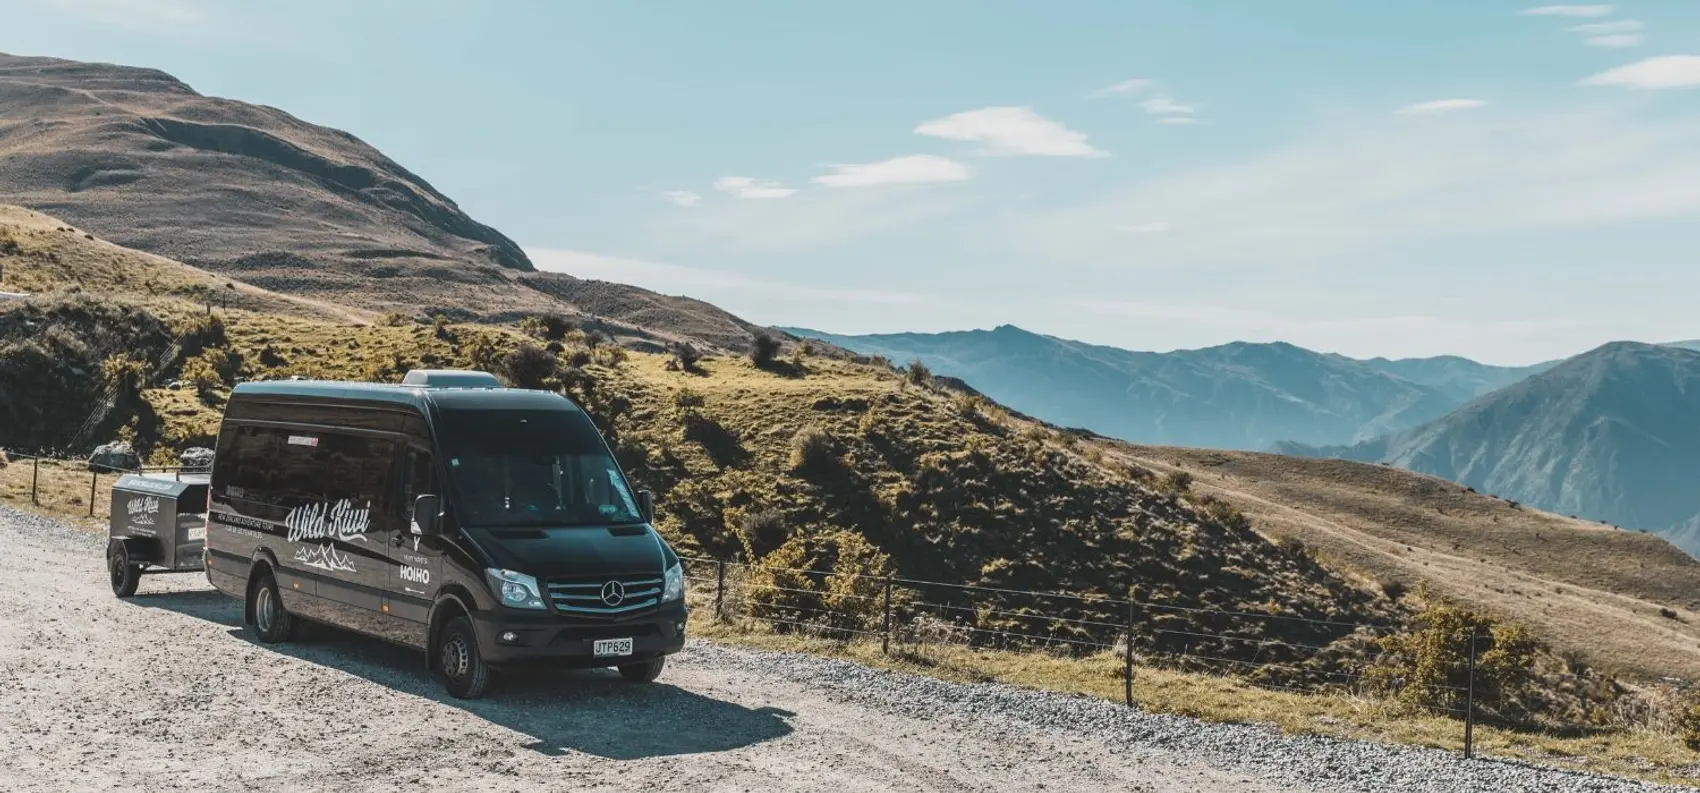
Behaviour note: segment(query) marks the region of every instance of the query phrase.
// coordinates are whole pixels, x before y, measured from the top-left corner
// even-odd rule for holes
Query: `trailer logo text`
[[[129,499],[125,508],[131,525],[146,526],[155,526],[155,516],[159,513],[160,507],[159,497],[151,496],[137,496]]]

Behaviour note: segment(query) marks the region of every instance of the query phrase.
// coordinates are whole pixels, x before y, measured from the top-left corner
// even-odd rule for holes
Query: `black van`
[[[207,576],[214,588],[245,601],[245,620],[263,642],[285,641],[302,619],[331,624],[426,651],[427,660],[453,696],[471,699],[485,692],[493,668],[534,663],[570,667],[616,667],[625,678],[648,683],[660,674],[667,655],[683,649],[686,621],[681,563],[675,552],[654,530],[652,496],[632,488],[591,419],[565,396],[539,391],[503,388],[487,373],[441,373],[399,385],[321,381],[248,382],[235,387],[226,406],[211,474],[205,554]]]

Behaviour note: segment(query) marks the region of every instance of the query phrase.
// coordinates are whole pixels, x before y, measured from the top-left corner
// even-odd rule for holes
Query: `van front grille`
[[[653,609],[658,606],[663,586],[662,578],[650,575],[600,577],[550,581],[546,583],[547,596],[558,613],[578,616],[623,617]]]

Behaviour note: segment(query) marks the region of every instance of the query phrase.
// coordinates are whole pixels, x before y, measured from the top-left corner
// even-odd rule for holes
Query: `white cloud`
[[[1170,230],[1172,226],[1169,222],[1160,220],[1136,224],[1121,226],[1121,230],[1133,233],[1140,233],[1144,234],[1164,232]]]
[[[694,192],[686,190],[668,190],[660,192],[663,199],[680,207],[690,207],[694,206],[700,202],[702,197],[698,194]]]
[[[1157,96],[1145,100],[1140,103],[1141,108],[1148,114],[1157,115],[1191,115],[1197,110],[1194,106],[1180,103],[1167,96]]]
[[[865,243],[921,224],[947,218],[971,203],[984,202],[987,198],[939,184],[910,184],[890,184],[880,189],[825,189],[802,191],[790,199],[775,201],[707,201],[688,212],[664,212],[650,216],[644,233],[650,256],[662,259],[722,254],[739,258],[821,251],[852,243]]]
[[[1608,86],[1641,89],[1656,89],[1690,87],[1700,86],[1700,56],[1686,55],[1669,55],[1650,58],[1593,75],[1579,82],[1582,86]]]
[[[1569,28],[1569,31],[1594,35],[1602,35],[1640,32],[1645,26],[1640,20],[1630,19],[1605,22],[1580,24]]]
[[[1154,85],[1154,81],[1146,78],[1134,78],[1113,84],[1096,90],[1088,94],[1088,98],[1095,99],[1107,98],[1113,96],[1140,92],[1150,88]]]
[[[1427,101],[1408,105],[1394,112],[1401,115],[1423,115],[1452,112],[1480,108],[1488,104],[1485,100],[1457,98]]]
[[[1586,45],[1598,47],[1619,48],[1638,46],[1641,42],[1643,37],[1639,34],[1610,34],[1590,37],[1585,40]]]
[[[721,295],[734,295],[746,300],[753,294],[766,297],[822,303],[911,304],[926,302],[926,296],[907,292],[814,286],[773,280],[731,271],[699,268],[607,255],[585,251],[554,249],[527,249],[526,253],[540,270],[563,273],[581,278],[631,284],[668,295],[689,294],[700,299],[712,299]]]
[[[956,113],[944,118],[923,122],[914,129],[914,133],[956,141],[982,143],[984,154],[1077,157],[1103,157],[1109,155],[1087,143],[1087,136],[1046,118],[1027,107],[1004,106],[984,108]]]
[[[968,167],[954,160],[936,155],[912,155],[897,157],[879,162],[859,164],[831,164],[834,173],[814,177],[811,182],[830,187],[857,187],[962,181],[970,177]]]
[[[714,183],[715,189],[742,199],[774,199],[787,198],[796,192],[795,188],[786,187],[777,181],[738,176],[729,176],[717,179]]]
[[[1285,146],[1247,159],[1178,170],[1066,206],[1013,219],[1002,226],[1012,247],[1036,259],[1116,267],[1134,262],[1153,267],[1309,265],[1370,250],[1396,250],[1412,243],[1441,244],[1450,238],[1596,228],[1618,223],[1700,216],[1700,118],[1652,120],[1607,107],[1589,106],[1567,112],[1491,118],[1465,114],[1436,116],[1431,123],[1412,125],[1390,116],[1343,119]],[[1120,228],[1132,219],[1161,217],[1173,226],[1166,234],[1136,241]]]
[[[1523,15],[1542,16],[1552,16],[1582,18],[1596,18],[1610,15],[1615,9],[1613,5],[1597,4],[1590,5],[1551,5],[1529,8],[1522,11]]]

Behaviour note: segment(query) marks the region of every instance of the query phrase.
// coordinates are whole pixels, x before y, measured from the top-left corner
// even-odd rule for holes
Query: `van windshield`
[[[463,525],[481,527],[599,526],[642,522],[632,490],[593,424],[584,415],[565,411],[491,409],[487,410],[442,410],[437,423],[437,432],[452,490],[453,502]]]

